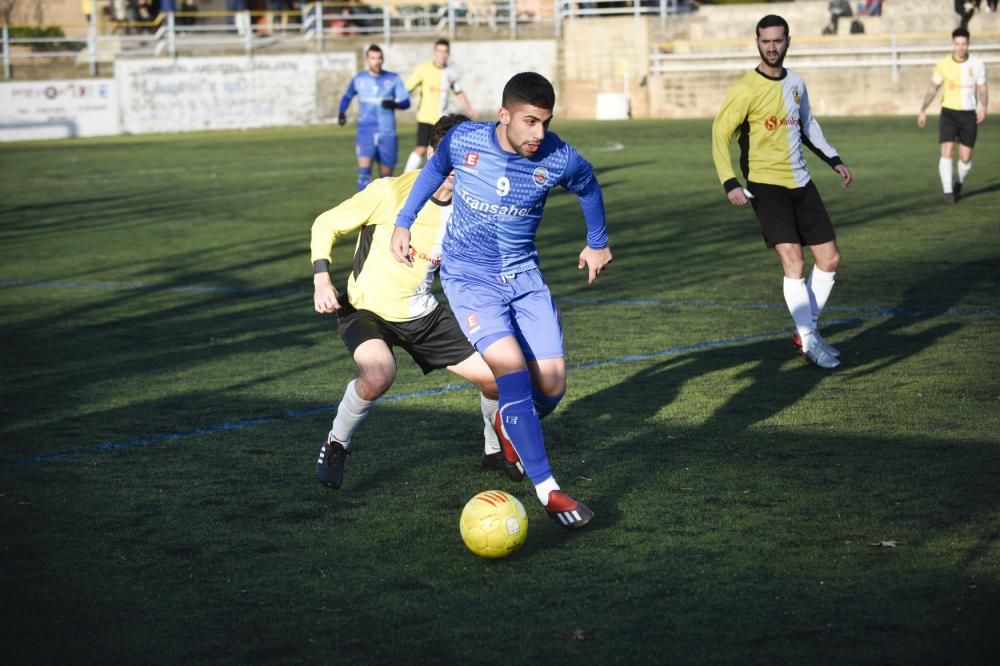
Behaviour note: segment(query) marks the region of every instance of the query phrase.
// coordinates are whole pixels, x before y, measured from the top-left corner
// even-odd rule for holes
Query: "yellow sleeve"
[[[422,72],[423,68],[421,64],[412,72],[405,82],[405,88],[411,92],[419,86],[422,82]]]
[[[394,191],[390,184],[393,178],[381,178],[372,182],[363,190],[337,206],[323,213],[316,218],[311,229],[311,262],[323,259],[331,261],[332,249],[338,238],[357,230],[366,225],[382,223],[388,220],[394,223],[394,214],[397,207]]]
[[[932,76],[932,82],[936,85],[941,85],[945,80],[946,75],[945,68],[945,61],[943,60],[937,63],[933,71]]]
[[[712,155],[720,182],[724,184],[728,181],[736,179],[736,175],[732,167],[732,161],[730,153],[730,146],[733,136],[748,116],[751,98],[750,91],[743,85],[737,84],[730,88],[727,97],[713,123],[712,130]]]

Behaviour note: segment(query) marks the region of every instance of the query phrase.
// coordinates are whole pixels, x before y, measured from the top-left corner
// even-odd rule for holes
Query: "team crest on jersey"
[[[536,168],[533,172],[532,179],[535,185],[541,187],[547,183],[549,174],[546,168],[541,166]]]
[[[465,165],[472,167],[476,166],[478,164],[479,154],[475,152],[468,152],[465,156]]]
[[[797,87],[792,89],[792,93],[793,99],[796,105],[801,104],[801,96],[800,92]]]

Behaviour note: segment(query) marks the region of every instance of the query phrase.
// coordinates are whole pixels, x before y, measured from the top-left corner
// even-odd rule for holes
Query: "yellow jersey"
[[[398,211],[403,205],[420,171],[412,171],[399,176],[379,178],[346,201],[318,216],[312,225],[311,236],[312,261],[322,260],[331,261],[331,251],[338,238],[360,229],[347,288],[347,297],[353,307],[370,311],[388,321],[398,322],[409,321],[425,316],[439,306],[431,291],[434,276],[440,265],[442,240],[452,209],[451,204],[431,198],[418,214],[411,229],[411,246],[412,268],[396,261],[389,248]]]
[[[410,92],[419,87],[420,91],[420,99],[416,116],[417,121],[422,123],[433,124],[442,116],[447,113],[449,92],[460,93],[462,88],[458,78],[458,72],[450,65],[440,69],[430,60],[418,66],[406,80],[405,87]]]
[[[977,86],[986,85],[986,73],[984,64],[977,56],[969,55],[964,62],[956,62],[952,55],[948,55],[935,66],[932,76],[933,83],[939,86],[943,85],[942,107],[953,110],[966,111],[976,109],[977,99]]]
[[[712,128],[712,154],[719,178],[727,192],[739,186],[731,163],[730,146],[733,136],[738,136],[741,170],[745,179],[752,182],[795,188],[804,187],[810,180],[803,148],[808,147],[833,168],[842,162],[835,149],[826,141],[818,122],[812,114],[804,81],[797,73],[786,68],[778,78],[769,77],[756,69],[745,75],[731,87]]]

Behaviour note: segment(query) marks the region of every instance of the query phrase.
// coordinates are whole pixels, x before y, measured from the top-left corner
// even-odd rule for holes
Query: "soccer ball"
[[[491,490],[479,493],[466,504],[460,517],[460,530],[463,541],[472,553],[485,558],[500,558],[505,557],[519,548],[527,537],[528,520],[524,507],[518,499],[503,491]]]

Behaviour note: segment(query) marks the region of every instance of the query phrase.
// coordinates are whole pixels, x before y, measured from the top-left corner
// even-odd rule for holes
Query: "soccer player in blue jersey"
[[[504,88],[498,122],[465,122],[450,131],[419,176],[398,216],[391,241],[395,260],[412,265],[409,229],[418,211],[453,169],[455,173],[453,214],[444,237],[440,274],[446,294],[463,330],[495,374],[499,391],[499,407],[495,421],[509,477],[519,481],[526,473],[547,513],[564,527],[578,529],[588,525],[594,514],[588,507],[564,493],[554,479],[545,450],[540,418],[553,410],[565,391],[565,365],[559,314],[539,269],[539,258],[534,242],[549,191],[558,184],[579,196],[587,226],[587,246],[580,252],[578,268],[587,267],[591,284],[613,259],[607,237],[602,193],[591,166],[574,148],[549,131],[556,96],[550,82],[535,72],[526,72],[515,75]]]
[[[354,76],[340,101],[338,123],[342,126],[347,123],[346,112],[351,100],[356,94],[359,98],[359,109],[356,142],[356,153],[359,172],[357,186],[358,191],[363,190],[371,180],[372,161],[378,161],[380,176],[391,176],[398,158],[398,140],[396,132],[395,109],[409,109],[411,99],[401,79],[396,73],[383,70],[384,54],[379,46],[372,44],[366,51],[367,70]]]

